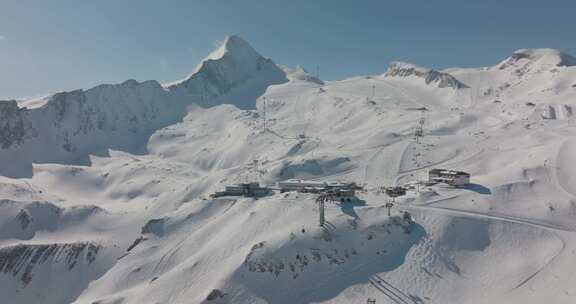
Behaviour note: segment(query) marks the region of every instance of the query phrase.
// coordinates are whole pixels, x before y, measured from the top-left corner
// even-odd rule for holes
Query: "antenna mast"
[[[421,117],[419,118],[415,133],[415,139],[417,144],[421,144],[420,138],[424,138],[424,131],[423,127],[425,123],[425,109],[424,107],[421,111]],[[423,147],[420,147],[419,152],[418,149],[414,155],[414,160],[416,164],[416,169],[420,169],[423,164],[420,163],[420,161],[424,161],[424,156],[423,158],[422,153],[424,153],[424,151]],[[417,190],[418,194],[420,191],[420,182],[417,178],[416,182]],[[418,171],[414,173],[417,175]],[[418,147],[414,147],[415,149]]]
[[[325,223],[325,201],[327,200],[327,196],[323,195],[320,195],[316,200],[317,204],[318,202],[319,214],[319,225],[320,227],[324,227]]]
[[[419,138],[422,137],[423,137],[424,133],[423,132],[423,128],[425,121],[424,112],[426,110],[422,110],[421,112],[421,116],[418,120],[418,123],[415,132],[414,136],[415,136],[416,143],[420,143]]]

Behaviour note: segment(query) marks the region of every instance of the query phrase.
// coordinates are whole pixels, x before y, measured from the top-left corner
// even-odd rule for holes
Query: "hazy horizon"
[[[321,78],[328,80],[342,79],[358,75],[383,73],[390,61],[400,60],[431,68],[491,66],[510,55],[515,49],[548,47],[559,49],[570,54],[576,54],[576,41],[557,34],[576,25],[571,13],[576,4],[563,1],[484,1],[480,3],[463,3],[459,1],[428,2],[406,1],[401,3],[347,2],[341,1],[325,2],[294,1],[289,3],[270,1],[220,2],[174,1],[169,5],[148,1],[125,1],[118,3],[112,1],[84,2],[61,0],[48,3],[36,1],[0,1],[0,99],[30,97],[60,91],[92,87],[101,83],[115,83],[130,79],[168,82],[182,78],[228,34],[238,35],[248,41],[258,52],[280,64],[290,66],[301,65],[313,73],[319,65]]]

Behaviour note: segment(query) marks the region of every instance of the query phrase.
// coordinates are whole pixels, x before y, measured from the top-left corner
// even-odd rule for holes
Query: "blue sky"
[[[221,1],[217,0],[195,1],[104,0],[94,1],[62,0],[0,0],[0,99],[30,96],[79,88],[88,88],[101,83],[113,83],[132,78],[139,80],[156,79],[162,82],[183,78],[226,34],[237,34],[249,41],[260,53],[276,62],[292,66],[300,64],[312,71],[319,65],[322,79],[340,79],[354,75],[383,73],[391,60],[400,60],[434,68],[493,65],[521,47],[552,47],[576,55],[576,0],[490,0],[474,1],[456,0],[351,1],[275,0],[263,1],[251,0]]]

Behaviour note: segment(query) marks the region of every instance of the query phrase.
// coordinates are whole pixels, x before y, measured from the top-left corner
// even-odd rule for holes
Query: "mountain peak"
[[[522,68],[526,68],[530,65],[536,65],[543,68],[550,67],[563,67],[576,66],[576,58],[573,57],[556,49],[546,48],[526,48],[517,50],[509,57],[496,66],[498,69],[503,70],[512,67],[515,69]]]
[[[225,39],[223,45],[226,49],[231,50],[241,48],[247,48],[253,50],[252,46],[245,40],[240,37],[236,35],[227,35]]]
[[[191,78],[195,74],[202,69],[206,62],[216,60],[220,60],[226,56],[230,56],[241,62],[244,61],[251,61],[258,60],[258,58],[262,57],[248,42],[236,35],[229,35],[212,51],[202,60],[184,80]],[[174,83],[168,84],[171,85],[183,81],[181,80]]]
[[[202,60],[195,70],[199,69],[203,62],[210,60],[217,60],[223,58],[227,54],[232,54],[233,56],[246,57],[252,57],[252,58],[260,56],[253,48],[248,42],[238,36],[234,35],[230,35],[225,37],[224,41],[221,42],[217,48],[212,51],[209,55]]]
[[[226,37],[222,43],[195,67],[191,74],[184,79],[170,84],[164,85],[170,90],[187,99],[204,106],[209,106],[224,103],[230,103],[243,108],[253,108],[256,98],[262,94],[269,85],[282,83],[287,81],[285,73],[271,60],[263,57],[247,42],[238,36],[231,35]],[[241,89],[246,91],[235,95],[242,96],[234,100],[229,98],[232,92]]]

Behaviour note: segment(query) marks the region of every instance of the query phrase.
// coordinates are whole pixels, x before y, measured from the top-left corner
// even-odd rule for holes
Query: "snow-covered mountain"
[[[87,155],[108,148],[127,150],[136,153],[143,153],[147,139],[154,131],[180,121],[186,113],[186,108],[191,105],[209,106],[220,103],[230,103],[242,108],[254,108],[254,101],[269,85],[287,82],[285,74],[272,61],[257,54],[248,43],[235,36],[230,36],[213,52],[196,67],[191,75],[182,81],[164,86],[155,81],[138,82],[134,80],[129,80],[117,85],[102,85],[85,91],[81,90],[59,93],[43,98],[43,103],[36,102],[34,108],[19,107],[16,100],[0,102],[0,148],[0,162],[8,164],[0,169],[0,174],[17,177],[31,176],[31,162],[86,163]]]
[[[411,77],[420,78],[427,84],[433,83],[440,88],[445,88],[447,87],[457,89],[467,88],[467,86],[459,81],[451,75],[447,73],[425,68],[419,67],[412,64],[401,62],[392,62],[384,76],[389,77]]]
[[[30,100],[0,101],[0,292],[8,303],[361,303],[373,298],[379,303],[573,303],[576,299],[576,280],[572,270],[576,263],[576,172],[571,166],[576,148],[573,108],[576,100],[576,67],[574,58],[553,49],[522,49],[492,67],[435,70],[395,61],[384,74],[355,77],[339,81],[322,81],[302,69],[280,66],[258,54],[245,40],[231,35],[183,80],[163,85],[155,81],[133,81],[56,94]],[[209,198],[210,194],[233,183],[257,180],[266,185],[290,178],[357,182],[366,188],[355,202],[326,204],[327,225],[319,228],[316,195],[307,193],[277,193],[257,200],[237,197]],[[397,198],[389,216],[381,186],[412,184],[427,179],[427,171],[435,166],[471,172],[473,182],[465,187],[423,186]],[[416,142],[413,132],[424,118],[424,137]],[[405,210],[411,214],[413,223],[402,219]]]
[[[182,80],[166,85],[169,90],[177,95],[178,99],[191,100],[202,106],[212,106],[224,103],[233,104],[242,109],[255,109],[254,99],[263,94],[267,87],[273,84],[279,84],[287,81],[285,73],[272,61],[263,57],[254,50],[247,42],[236,36],[228,36],[221,45],[198,64],[190,75]]]

